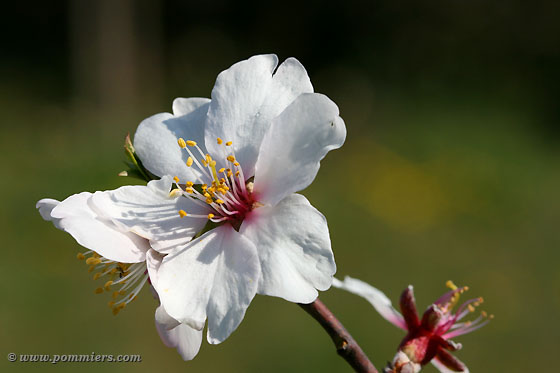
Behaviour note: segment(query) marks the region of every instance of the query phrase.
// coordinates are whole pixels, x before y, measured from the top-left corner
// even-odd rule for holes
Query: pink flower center
[[[204,183],[195,185],[192,181],[181,182],[178,177],[174,177],[174,181],[177,188],[170,192],[171,196],[186,196],[198,204],[208,208],[208,215],[202,215],[190,214],[183,210],[177,211],[181,217],[205,218],[215,223],[228,222],[237,230],[248,213],[255,208],[263,205],[253,199],[253,183],[245,180],[241,166],[236,160],[231,141],[224,143],[222,139],[217,138],[217,143],[224,147],[225,159],[219,160],[222,167],[218,169],[218,162],[209,154],[204,154],[195,141],[178,138],[178,145],[190,154],[185,165],[198,169]],[[198,159],[194,154],[198,153]]]

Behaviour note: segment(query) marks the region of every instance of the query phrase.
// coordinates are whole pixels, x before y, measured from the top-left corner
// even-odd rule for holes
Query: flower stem
[[[367,373],[378,373],[377,370],[358,344],[352,337],[340,322],[321,300],[317,299],[309,304],[297,304],[301,307],[316,320],[317,320],[329,335],[335,345],[338,354],[348,362],[356,372]]]

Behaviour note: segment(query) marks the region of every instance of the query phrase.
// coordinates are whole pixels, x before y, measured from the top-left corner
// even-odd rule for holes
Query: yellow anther
[[[222,139],[218,137],[217,140],[217,144],[220,145],[224,142],[223,141]]]
[[[184,139],[182,138],[178,138],[178,144],[181,148],[185,148],[187,145]]]
[[[208,219],[212,219],[215,215],[211,213],[209,214],[208,215]]]
[[[95,273],[93,277],[93,280],[95,280],[99,279],[102,275],[102,273],[100,272],[96,273]]]
[[[176,176],[174,178],[173,176],[173,180],[176,182],[174,183],[179,183],[180,179]]]
[[[86,259],[86,264],[89,265],[94,266],[100,263],[101,263],[101,259],[93,257],[89,257],[91,258]]]
[[[207,163],[210,164],[212,160],[212,157],[208,154],[206,154],[206,158],[205,158]]]
[[[108,281],[104,284],[104,288],[106,291],[110,291],[110,286],[114,283],[112,282],[114,281],[110,280]]]
[[[235,157],[233,155],[229,155],[227,158],[227,160],[231,162],[235,162]]]
[[[228,141],[227,143],[226,141],[226,146],[231,146],[232,145],[232,141]]]
[[[113,308],[113,307],[115,303],[114,301],[109,301],[108,304],[109,307],[112,308]]]
[[[474,312],[475,311],[475,307],[473,305],[469,304],[468,306],[468,310],[471,312]]]
[[[191,187],[195,184],[193,182],[189,181],[187,181],[186,184],[187,187]]]
[[[220,193],[225,195],[227,191],[223,188],[218,188],[218,192],[220,192]]]
[[[483,317],[485,318],[488,317],[487,312],[485,311],[481,311],[482,318]]]
[[[216,199],[216,201],[215,202],[219,204],[223,204],[224,202],[224,201],[220,199]]]
[[[205,161],[207,160],[201,160],[201,162],[205,168],[206,167],[208,166],[208,162]]]
[[[240,171],[236,171],[235,176],[238,177],[239,177],[240,173]]]
[[[94,290],[95,294],[99,294],[103,293],[103,288],[99,287]]]
[[[212,196],[207,192],[205,194],[204,192],[204,197],[209,198]]]
[[[202,185],[201,187],[203,191],[207,189],[208,188],[207,184],[202,184]]]
[[[114,291],[112,294],[112,298],[115,299],[119,296],[119,291]]]
[[[179,189],[173,189],[169,194],[170,197],[173,198],[180,196],[182,193],[183,192]]]
[[[490,316],[489,314],[489,318],[491,321],[494,317],[494,316],[492,313]]]
[[[223,173],[226,169],[224,168],[222,168],[218,170],[219,173]]]
[[[239,166],[241,165],[237,162],[234,162],[234,166],[238,167]]]
[[[197,143],[195,141],[189,140],[187,142],[186,140],[186,145],[191,146],[189,147],[193,147],[197,145]]]
[[[90,272],[90,273],[94,271],[95,270],[95,266],[93,265],[88,268],[88,272]]]
[[[78,253],[76,257],[77,257],[78,260],[84,260],[85,258],[84,254],[80,253]]]
[[[100,255],[97,253],[95,252],[91,255],[96,258],[100,258]]]
[[[189,187],[185,189],[185,192],[189,194],[193,194],[193,189]]]
[[[214,203],[213,202],[212,198],[206,198],[206,203],[210,204]]]
[[[184,210],[180,210],[178,211],[180,218],[183,218],[187,216],[187,214]]]
[[[193,163],[193,161],[192,157],[189,156],[186,162],[186,165],[189,167],[191,167]]]
[[[231,177],[233,174],[230,168],[229,170],[228,168],[227,173],[227,177]]]
[[[446,283],[446,287],[450,288],[452,290],[456,290],[457,288],[457,286],[450,280],[449,279]]]

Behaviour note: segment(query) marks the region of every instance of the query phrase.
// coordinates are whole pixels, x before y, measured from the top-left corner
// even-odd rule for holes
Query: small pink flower
[[[429,306],[420,320],[416,306],[412,286],[408,286],[403,292],[400,298],[400,306],[402,315],[391,305],[391,301],[380,291],[366,283],[346,276],[343,282],[335,279],[333,286],[341,288],[363,297],[370,302],[379,313],[388,321],[407,332],[407,334],[399,346],[399,351],[405,354],[412,364],[418,364],[422,366],[430,362],[441,372],[468,372],[467,367],[449,352],[462,348],[461,344],[455,343],[450,339],[458,336],[469,333],[486,325],[493,316],[489,316],[483,311],[474,321],[461,321],[464,317],[473,312],[478,305],[483,302],[483,298],[475,298],[465,301],[453,312],[454,308],[458,303],[461,294],[468,290],[468,287],[457,287],[449,280],[446,285],[452,289],[446,293]]]

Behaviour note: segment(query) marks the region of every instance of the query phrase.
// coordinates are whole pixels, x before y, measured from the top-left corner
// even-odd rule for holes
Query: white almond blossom
[[[96,293],[111,292],[113,300],[108,303],[114,314],[118,314],[127,304],[134,300],[136,296],[149,278],[152,284],[157,280],[157,268],[161,264],[162,256],[151,248],[147,240],[126,230],[121,229],[98,211],[90,204],[92,193],[84,192],[69,197],[62,202],[52,199],[42,199],[36,204],[41,216],[48,221],[52,221],[55,227],[71,234],[80,245],[93,250],[78,254],[78,259],[84,260],[93,274],[94,280],[102,280],[106,281],[103,286],[96,289]],[[180,355],[186,360],[190,360],[195,357],[199,350],[202,338],[202,332],[180,323],[170,317],[160,304],[155,313],[156,328],[165,345],[176,348]]]
[[[139,125],[134,138],[134,148],[144,167],[161,179],[144,186],[125,186],[112,191],[96,192],[79,206],[68,205],[68,217],[86,206],[102,219],[94,224],[105,224],[129,240],[142,239],[150,245],[137,252],[156,252],[163,260],[148,266],[151,281],[161,301],[156,317],[172,344],[189,343],[189,337],[182,337],[181,329],[201,331],[208,319],[207,339],[211,343],[221,343],[237,328],[255,294],[277,296],[292,302],[312,303],[319,292],[329,289],[336,269],[326,219],[305,197],[297,193],[312,182],[326,153],[341,146],[345,140],[346,128],[336,105],[326,96],[315,93],[305,70],[296,59],[290,58],[277,67],[276,55],[260,55],[238,63],[219,74],[210,98],[178,98],[173,103],[173,114],[163,113],[147,118]],[[89,240],[111,241],[110,232],[79,227],[66,228],[63,219],[58,224],[73,235],[82,245]],[[50,215],[54,220],[62,217],[56,207]],[[100,255],[111,259],[101,248],[95,248]],[[138,254],[138,262],[152,255]]]

